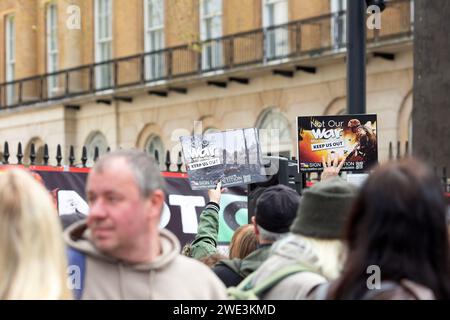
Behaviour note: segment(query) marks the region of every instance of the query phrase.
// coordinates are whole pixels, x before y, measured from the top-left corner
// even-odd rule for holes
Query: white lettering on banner
[[[312,133],[314,137],[314,139],[322,139],[339,138],[343,129],[328,129],[330,130],[322,129],[312,129]]]
[[[200,196],[193,196],[173,195],[169,195],[169,205],[180,206],[182,227],[184,233],[191,234],[196,234],[198,225],[196,210],[196,207],[205,207],[205,201],[204,197]]]
[[[192,148],[191,151],[191,155],[193,158],[197,158],[202,157],[200,158],[207,157],[213,157],[215,154],[215,147],[210,147],[208,148],[202,148],[204,149],[196,148]]]
[[[75,191],[71,190],[59,190],[57,194],[58,202],[58,209],[59,215],[69,214],[73,214],[77,211],[86,215],[89,213],[89,209],[88,205],[84,199]]]
[[[324,142],[326,143],[321,143],[311,144],[311,147],[312,151],[316,151],[330,149],[340,148],[344,147],[344,141],[340,140],[333,140],[335,141]]]
[[[209,167],[220,164],[220,160],[219,158],[215,158],[213,159],[212,159],[191,163],[188,165],[190,170],[195,170],[203,168]]]
[[[163,212],[162,212],[160,220],[159,228],[161,229],[165,228],[168,224],[170,220],[171,216],[171,214],[170,209],[166,203],[165,201],[164,203]]]

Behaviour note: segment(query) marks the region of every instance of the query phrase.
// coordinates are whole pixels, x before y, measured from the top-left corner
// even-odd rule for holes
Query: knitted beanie
[[[357,192],[357,188],[339,177],[333,178],[317,183],[310,188],[303,192],[300,202],[296,218],[291,227],[291,232],[297,234],[309,237],[328,239],[340,239],[342,235],[343,229],[352,207]]]

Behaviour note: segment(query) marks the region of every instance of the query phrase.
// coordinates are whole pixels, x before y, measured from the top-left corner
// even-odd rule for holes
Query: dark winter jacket
[[[243,259],[223,260],[217,263],[213,270],[220,279],[222,280],[226,287],[236,286],[246,277],[255,270],[268,258],[271,244],[266,244],[262,245],[256,250]]]

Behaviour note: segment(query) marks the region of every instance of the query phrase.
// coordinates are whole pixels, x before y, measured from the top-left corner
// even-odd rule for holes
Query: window
[[[106,61],[112,59],[112,0],[95,0],[95,8],[94,12],[95,16],[95,59],[96,63]],[[106,89],[112,87],[112,82],[113,78],[112,73],[113,71],[111,63],[97,65],[95,69],[96,87],[98,89]]]
[[[270,27],[284,24],[288,22],[288,4],[287,0],[264,0],[263,11],[263,24],[265,28],[270,28],[266,30],[266,43],[265,41],[266,56],[268,59],[281,57],[287,55],[289,51],[288,31],[287,26],[281,26],[273,28]]]
[[[218,129],[214,127],[209,127],[205,129],[203,133],[204,135],[212,133],[217,133],[221,131],[221,130]]]
[[[28,164],[32,163],[30,157],[31,153],[31,145],[34,144],[35,150],[35,163],[38,165],[43,165],[44,161],[43,156],[44,158],[44,144],[43,140],[38,137],[35,137],[30,140],[25,149],[23,163]]]
[[[164,48],[164,4],[163,0],[145,0],[144,3],[145,37],[145,52],[152,52],[160,50]],[[146,66],[146,79],[149,80],[162,78],[165,73],[165,69],[164,52],[157,52],[146,56],[145,64]]]
[[[347,0],[330,0],[331,2],[330,4],[332,16],[331,27],[331,31],[332,47],[337,48],[345,46],[346,40],[346,14],[339,14],[340,11],[346,11]]]
[[[46,27],[47,49],[47,72],[52,73],[58,70],[58,55],[57,32],[57,5],[52,3],[47,6],[46,19]],[[48,76],[47,84],[48,96],[51,97],[57,94],[58,88],[58,75]]]
[[[92,166],[95,154],[95,148],[98,147],[99,152],[99,156],[107,152],[108,144],[106,137],[100,132],[98,131],[95,132],[91,133],[88,137],[86,141],[87,156],[88,160],[87,162],[88,166]]]
[[[222,0],[200,0],[200,15],[201,19],[200,34],[201,41],[207,41],[202,45],[202,69],[211,69],[220,68],[223,66],[222,47],[222,43],[219,41],[208,41],[206,40],[214,39],[222,36]]]
[[[269,152],[273,155],[279,154],[281,156],[290,157],[292,144],[290,130],[291,126],[287,118],[280,112],[279,112],[274,109],[268,109],[262,113],[257,122],[257,128],[259,128],[259,132],[262,154],[268,154]]]
[[[410,150],[409,149],[409,154],[412,154],[411,150],[413,145],[412,143],[413,141],[413,126],[412,115],[411,113],[408,119],[408,132],[407,139]]]
[[[15,19],[14,15],[10,15],[6,17],[6,37],[5,41],[6,57],[6,82],[14,81],[15,77]],[[13,105],[16,100],[15,84],[11,84],[6,86],[6,101],[7,105]]]
[[[155,151],[158,151],[158,160],[160,164],[165,162],[164,156],[165,158],[164,149],[164,145],[160,137],[156,135],[151,135],[148,139],[145,145],[145,152],[150,155],[155,157],[156,159]]]

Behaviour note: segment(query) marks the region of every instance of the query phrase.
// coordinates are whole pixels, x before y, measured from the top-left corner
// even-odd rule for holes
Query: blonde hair
[[[237,258],[242,259],[255,250],[256,250],[258,242],[256,235],[254,231],[254,226],[251,224],[247,224],[241,226],[235,230],[230,243],[229,257],[230,259]]]
[[[0,299],[72,299],[72,294],[68,286],[67,273],[67,264],[64,247],[61,227],[55,207],[47,190],[28,173],[23,170],[12,169],[0,173],[0,268],[1,272],[0,283]]]
[[[310,247],[313,253],[314,252],[318,259],[315,263],[315,265],[323,276],[329,280],[333,280],[337,278],[340,274],[342,270],[345,259],[345,246],[341,240],[333,239],[323,239],[307,237],[299,235],[295,235],[300,238],[305,245]]]

